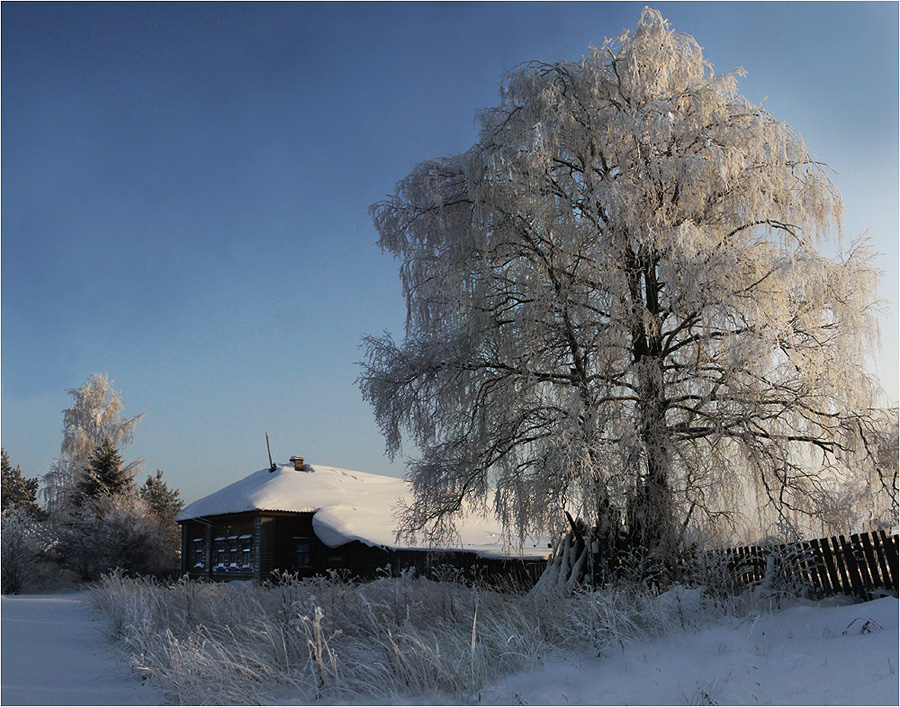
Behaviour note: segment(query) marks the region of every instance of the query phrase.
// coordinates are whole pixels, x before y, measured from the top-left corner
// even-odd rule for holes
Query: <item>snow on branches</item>
[[[439,527],[469,502],[491,505],[509,530],[520,535],[560,528],[564,509],[596,526],[624,526],[640,546],[667,553],[692,529],[735,527],[747,500],[772,522],[814,513],[833,479],[855,474],[875,459],[856,440],[869,425],[878,390],[863,363],[877,336],[873,307],[877,275],[866,242],[857,242],[834,261],[816,250],[822,237],[841,236],[842,200],[825,167],[811,156],[798,133],[737,93],[738,72],[716,75],[694,38],[673,32],[657,11],[645,8],[637,29],[592,49],[579,62],[525,63],[504,76],[498,107],[482,112],[479,141],[465,153],[422,163],[398,184],[394,197],[371,208],[381,247],[397,257],[408,314],[405,338],[369,337],[360,386],[387,441],[388,452],[397,454],[405,431],[423,454],[408,467],[415,498],[405,514],[407,531]]]

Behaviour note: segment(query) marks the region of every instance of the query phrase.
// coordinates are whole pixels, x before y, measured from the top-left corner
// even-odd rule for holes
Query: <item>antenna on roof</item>
[[[270,472],[274,472],[277,468],[275,464],[273,463],[269,441],[269,437],[266,431],[266,436],[268,455],[270,464],[269,469]]]

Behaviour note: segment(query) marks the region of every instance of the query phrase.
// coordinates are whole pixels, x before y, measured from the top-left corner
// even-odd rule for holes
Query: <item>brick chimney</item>
[[[305,471],[304,458],[300,456],[291,456],[290,461],[294,463],[295,470],[300,471]]]

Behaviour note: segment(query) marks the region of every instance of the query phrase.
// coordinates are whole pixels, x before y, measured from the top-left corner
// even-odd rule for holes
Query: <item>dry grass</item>
[[[96,606],[106,616],[113,636],[129,645],[134,666],[158,684],[166,700],[174,704],[233,704],[394,702],[400,700],[439,702],[465,700],[506,674],[528,669],[550,652],[584,648],[602,654],[625,643],[672,630],[691,629],[712,616],[721,616],[738,608],[697,589],[677,589],[657,597],[635,585],[619,585],[599,591],[536,595],[508,594],[406,576],[353,584],[337,576],[300,580],[288,576],[273,584],[217,584],[184,580],[168,586],[115,573],[102,578],[92,593]]]

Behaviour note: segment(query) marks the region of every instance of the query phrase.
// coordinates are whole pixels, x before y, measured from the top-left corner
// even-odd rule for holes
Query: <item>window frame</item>
[[[204,554],[205,546],[204,548],[205,542],[204,538],[194,538],[192,541],[192,553],[194,561],[193,569],[205,569],[205,559]]]
[[[293,546],[293,555],[294,567],[297,569],[309,569],[313,568],[314,547],[314,539],[309,536],[292,536]],[[301,545],[305,546],[302,555],[305,556],[306,563],[301,562],[301,549]]]
[[[239,567],[242,569],[251,569],[253,566],[253,538],[252,534],[240,535],[238,539],[239,547],[240,563]]]
[[[217,536],[214,541],[215,557],[216,561],[213,568],[224,570],[227,568],[226,561],[226,536]]]

